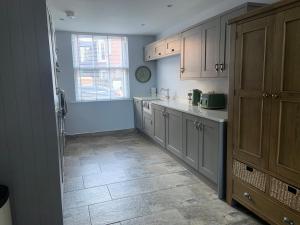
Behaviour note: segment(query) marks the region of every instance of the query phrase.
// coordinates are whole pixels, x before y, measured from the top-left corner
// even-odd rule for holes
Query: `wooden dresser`
[[[229,98],[228,143],[227,168],[227,200],[230,205],[233,200],[245,206],[271,224],[284,225],[300,225],[300,0],[286,0],[261,8],[230,21],[231,25],[231,39],[230,91]]]

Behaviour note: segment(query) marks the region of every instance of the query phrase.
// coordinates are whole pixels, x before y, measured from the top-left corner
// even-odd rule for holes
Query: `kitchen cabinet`
[[[166,114],[165,109],[164,107],[153,104],[152,105],[152,110],[154,123],[153,132],[154,130],[153,136],[154,140],[162,146],[165,147],[166,141],[166,122],[165,118]]]
[[[168,38],[167,38],[165,42],[166,46],[166,55],[170,56],[173,55],[180,54],[181,46],[181,39],[180,35],[175,35],[175,36]]]
[[[300,0],[296,1],[280,1],[264,8],[258,13],[252,13],[233,20],[231,26],[232,33],[237,35],[231,38],[231,50],[233,54],[230,72],[229,117],[227,166],[227,201],[230,203],[235,200],[247,207],[252,211],[262,217],[271,224],[298,224],[300,220],[299,214],[300,210],[299,204],[300,180],[300,115],[300,84],[299,73],[300,67],[299,63],[300,51]],[[270,207],[260,207],[266,204]]]
[[[154,55],[155,59],[158,58],[164,57],[166,54],[166,44],[165,40],[160,40],[162,41],[158,41],[155,45],[154,50]]]
[[[202,64],[201,69],[201,77],[217,77],[218,75],[219,57],[220,25],[220,17],[218,17],[205,23],[201,25],[201,37],[202,35],[201,41],[202,45],[201,56],[201,60]]]
[[[220,148],[222,148],[219,137],[220,132],[219,127],[219,123],[208,120],[198,117],[187,114],[183,114],[183,157],[184,161],[198,171],[203,175],[213,182],[217,184],[218,182],[218,169],[220,165],[219,158],[219,152]]]
[[[198,168],[199,172],[209,179],[215,183],[217,183],[218,175],[219,161],[219,151],[222,146],[220,146],[219,137],[219,124],[213,121],[202,119],[199,125],[199,161]]]
[[[142,101],[140,100],[134,99],[134,117],[135,127],[140,130],[144,129],[143,128],[143,120],[142,122],[143,114]]]
[[[202,55],[201,46],[201,26],[198,26],[194,28],[189,30],[182,33],[181,55],[181,59],[180,78],[184,80],[185,79],[189,79],[200,78],[201,76],[201,59]]]
[[[198,127],[199,119],[198,117],[187,114],[183,114],[183,160],[189,165],[195,169],[198,170],[199,153],[199,146],[201,145],[199,136],[200,136]]]
[[[155,48],[153,44],[149,45],[147,45],[144,49],[144,60],[146,61],[150,61],[154,59],[155,57]]]
[[[153,126],[154,128],[153,123],[153,121],[152,114],[151,114],[144,112],[143,115],[143,132],[151,137],[153,137],[153,133],[154,131]]]
[[[166,117],[166,148],[170,151],[177,156],[181,158],[182,156],[182,113],[178,111],[166,108]]]

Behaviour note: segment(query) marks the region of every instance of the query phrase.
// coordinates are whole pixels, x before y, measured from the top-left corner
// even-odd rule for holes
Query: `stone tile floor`
[[[110,224],[119,225],[223,225],[258,225],[262,223],[243,212],[229,206],[224,202],[218,199],[215,191],[174,159],[162,149],[138,133],[129,133],[104,136],[79,137],[68,140],[64,160],[64,225],[106,225]]]

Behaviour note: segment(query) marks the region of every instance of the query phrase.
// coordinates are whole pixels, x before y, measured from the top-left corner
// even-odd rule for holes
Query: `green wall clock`
[[[149,68],[145,66],[141,66],[136,69],[135,76],[137,80],[138,81],[142,83],[145,83],[149,81],[151,77],[151,72]]]

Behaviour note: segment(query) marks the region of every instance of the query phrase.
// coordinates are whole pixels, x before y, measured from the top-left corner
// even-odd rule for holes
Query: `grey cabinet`
[[[153,104],[152,105],[152,109],[154,125],[153,130],[153,136],[154,140],[162,146],[165,147],[166,133],[166,122],[165,118],[166,114],[165,109],[164,107]]]
[[[201,76],[201,26],[200,26],[193,28],[182,33],[181,50],[181,59],[180,78],[183,79],[191,79],[200,78]]]
[[[182,114],[181,112],[170,109],[166,109],[166,148],[174,154],[181,158],[182,156]]]
[[[225,14],[221,16],[220,21],[220,41],[219,62],[219,66],[218,68],[220,77],[221,76],[228,76],[229,63],[230,57],[230,28],[228,24],[229,20],[246,13],[247,9],[246,7],[242,7],[244,8],[237,9]]]
[[[202,56],[201,77],[214,77],[218,76],[219,57],[219,53],[220,31],[220,17],[211,20],[201,25],[202,35],[202,50],[201,52]]]
[[[143,132],[151,137],[153,137],[154,127],[152,114],[149,114],[145,112],[143,114]]]
[[[134,116],[135,128],[140,129],[138,130],[142,130],[142,120],[143,116],[142,101],[140,100],[134,99]]]
[[[217,184],[218,182],[218,176],[220,163],[219,152],[221,146],[220,139],[219,135],[220,135],[219,123],[209,120],[187,114],[183,114],[183,157],[184,161],[192,167],[197,170],[203,175],[213,182]]]
[[[219,161],[218,163],[219,155],[219,123],[204,119],[202,119],[200,124],[199,127],[199,163],[198,168],[199,172],[215,183],[217,183],[218,175],[218,171]]]
[[[197,123],[199,122],[199,118],[198,117],[187,114],[183,114],[183,160],[192,167],[197,170],[198,169],[199,151],[199,144],[200,146],[199,140],[200,142],[199,135],[199,131],[197,128]]]

